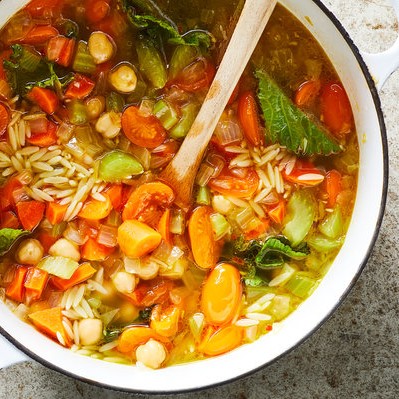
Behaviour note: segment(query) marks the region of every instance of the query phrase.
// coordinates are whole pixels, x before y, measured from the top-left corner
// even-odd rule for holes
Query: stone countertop
[[[399,194],[399,124],[398,96],[399,92],[399,72],[395,72],[380,93],[388,133],[390,164],[389,194],[384,221],[377,243],[367,266],[350,294],[335,313],[314,335],[298,348],[272,365],[250,376],[220,387],[178,396],[183,399],[210,398],[307,398],[338,398],[393,399],[399,397],[399,247],[398,238]],[[95,387],[58,374],[32,361],[0,370],[0,399],[11,399],[24,398],[61,399],[83,398],[92,399],[121,399],[134,396]],[[398,24],[387,0],[324,0],[325,4],[335,13],[360,48],[371,52],[382,51],[393,43],[398,33]],[[157,396],[161,399],[169,396]]]

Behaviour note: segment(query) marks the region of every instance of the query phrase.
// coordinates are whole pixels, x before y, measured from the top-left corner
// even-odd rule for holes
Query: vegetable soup
[[[352,112],[345,90],[327,57],[310,33],[286,9],[278,5],[216,128],[197,175],[190,209],[176,205],[174,192],[159,175],[175,155],[202,105],[244,1],[88,0],[34,0],[10,19],[0,34],[0,296],[18,316],[61,345],[77,353],[112,362],[133,364],[154,369],[222,354],[270,332],[315,290],[343,244],[354,204],[358,167],[358,148]]]

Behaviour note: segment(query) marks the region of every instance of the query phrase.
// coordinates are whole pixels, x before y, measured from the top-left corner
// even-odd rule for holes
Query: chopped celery
[[[117,182],[123,180],[129,179],[144,172],[142,165],[138,162],[136,158],[129,154],[125,153],[121,151],[113,151],[104,155],[100,161],[99,170],[99,178],[107,182]]]
[[[108,112],[113,111],[117,113],[118,113],[122,112],[125,105],[125,101],[123,97],[119,94],[115,92],[111,92],[107,95],[106,100],[106,111]]]
[[[78,262],[66,257],[60,256],[48,256],[40,261],[37,267],[40,269],[44,270],[50,274],[59,277],[63,279],[70,279],[75,271],[77,270],[79,266]]]
[[[198,313],[193,314],[189,319],[189,324],[191,332],[194,338],[197,342],[200,340],[202,332],[204,326],[205,318],[203,313],[198,312]]]
[[[80,101],[75,99],[68,103],[67,106],[69,117],[69,121],[74,125],[82,125],[86,123],[87,123],[88,119],[87,109],[84,103]]]
[[[272,299],[271,304],[268,309],[268,313],[273,317],[275,321],[279,321],[283,319],[290,313],[291,309],[291,297],[287,295],[277,295]]]
[[[288,264],[286,263],[285,263],[277,275],[269,282],[269,286],[272,287],[278,286],[282,286],[293,276],[296,271],[296,269]]]
[[[318,227],[320,231],[326,236],[331,239],[335,239],[339,237],[343,234],[343,219],[341,210],[339,206],[336,206],[331,214],[327,214],[324,220],[320,223]]]
[[[200,205],[210,205],[211,200],[210,195],[210,191],[208,187],[204,186],[200,186],[196,197],[196,203]]]
[[[142,38],[136,42],[136,50],[138,55],[139,65],[140,69],[145,76],[156,89],[159,89],[164,87],[167,81],[167,73],[165,64],[162,59],[161,55],[150,40]]]
[[[313,278],[309,277],[308,273],[304,272],[298,272],[285,284],[285,288],[293,294],[301,298],[305,298],[309,296],[313,292],[317,285],[317,281]]]
[[[169,67],[169,79],[175,79],[182,70],[187,66],[193,62],[199,54],[199,51],[197,47],[186,45],[180,45],[175,48],[172,56]]]
[[[34,72],[37,68],[42,60],[42,56],[34,47],[25,45],[14,44],[11,47],[13,51],[13,58],[18,59],[19,63],[19,68],[28,72]]]
[[[173,212],[170,225],[170,232],[173,234],[178,234],[180,235],[184,233],[185,227],[185,216],[184,212],[180,209],[175,209]]]
[[[317,251],[322,252],[326,252],[338,249],[342,246],[344,239],[344,237],[340,237],[336,239],[332,239],[324,237],[320,235],[317,235],[310,237],[308,241],[309,246]]]
[[[229,233],[230,229],[230,225],[224,216],[219,213],[215,213],[210,216],[210,217],[213,230],[215,235],[215,239],[218,240],[225,236],[225,235]]]
[[[101,306],[102,303],[100,299],[95,297],[90,297],[92,298],[87,299],[87,301],[92,308],[97,309]]]
[[[174,139],[180,139],[186,136],[193,123],[198,112],[198,105],[194,103],[190,102],[181,108],[181,113],[182,115],[180,120],[173,128],[170,132],[170,137]]]
[[[79,41],[77,49],[73,63],[72,68],[75,72],[78,72],[88,74],[93,74],[96,70],[96,66],[93,58],[90,54],[88,50],[87,43],[83,41]]]
[[[171,106],[167,101],[160,99],[154,106],[153,111],[154,115],[158,118],[165,129],[168,130],[175,126],[179,119],[176,111],[173,106]]]
[[[313,194],[308,190],[301,190],[293,193],[287,205],[287,213],[282,224],[284,225],[283,233],[289,240],[294,247],[301,243],[301,242],[306,236],[311,228],[316,215],[317,205]]]

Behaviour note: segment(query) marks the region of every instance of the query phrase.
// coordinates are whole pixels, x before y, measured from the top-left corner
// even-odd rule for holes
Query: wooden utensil
[[[183,142],[177,154],[161,174],[160,178],[170,185],[175,191],[177,204],[186,209],[190,206],[193,185],[198,169],[214,130],[225,107],[260,38],[276,4],[276,0],[246,0],[245,4],[230,41],[212,84],[201,108],[191,128]]]

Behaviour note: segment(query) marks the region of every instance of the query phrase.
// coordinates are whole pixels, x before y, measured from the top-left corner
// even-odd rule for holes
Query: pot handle
[[[32,360],[20,351],[9,342],[4,336],[0,334],[0,369],[16,364],[26,361]]]
[[[384,85],[387,80],[393,72],[399,68],[399,36],[396,41],[391,48],[383,52],[374,54],[369,53],[361,51],[361,54],[375,82],[377,89],[380,90]],[[397,16],[397,20],[399,21],[399,0],[390,0],[392,4],[394,10]]]

